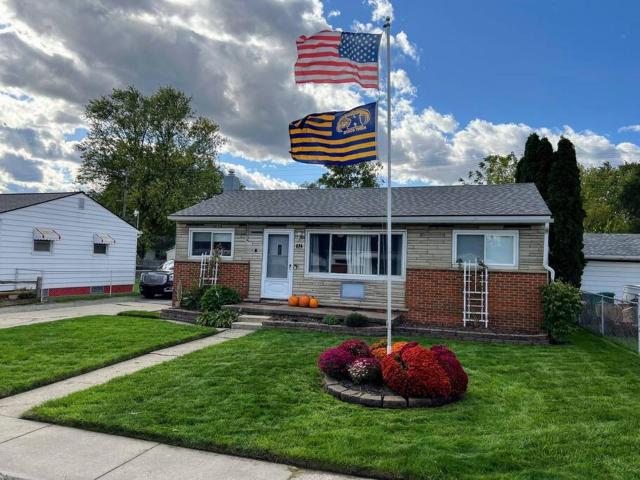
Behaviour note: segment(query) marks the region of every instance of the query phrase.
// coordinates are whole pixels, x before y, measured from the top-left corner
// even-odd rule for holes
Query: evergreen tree
[[[531,133],[526,142],[524,154],[518,163],[516,170],[516,183],[525,183],[534,182],[538,169],[536,160],[538,147],[540,142],[539,136],[535,133]]]
[[[554,154],[553,147],[550,141],[544,136],[539,142],[536,151],[535,172],[533,181],[534,181],[540,193],[545,201],[548,201],[548,192],[549,176]]]
[[[562,137],[558,144],[549,173],[548,196],[548,204],[553,216],[554,222],[551,227],[550,244],[550,263],[556,272],[556,278],[579,288],[585,263],[583,251],[583,222],[585,215],[582,204],[581,192],[580,173],[573,144],[567,139]]]

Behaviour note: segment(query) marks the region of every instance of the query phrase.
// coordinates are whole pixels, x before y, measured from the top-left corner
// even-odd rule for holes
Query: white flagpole
[[[390,36],[391,18],[387,17],[384,26],[386,31],[387,49],[386,53],[387,57],[387,141],[387,224],[387,294],[387,355],[392,352],[392,272],[392,201],[391,178],[391,51]]]

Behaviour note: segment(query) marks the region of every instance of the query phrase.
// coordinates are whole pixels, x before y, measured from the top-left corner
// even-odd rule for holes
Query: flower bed
[[[324,384],[327,391],[341,400],[372,406],[389,407],[408,407],[415,406],[428,407],[446,404],[461,398],[467,390],[468,377],[453,351],[442,345],[434,345],[430,349],[422,346],[416,342],[397,342],[392,345],[392,354],[386,355],[386,342],[381,340],[369,345],[360,340],[352,339],[324,351],[318,359],[318,366],[325,375]]]

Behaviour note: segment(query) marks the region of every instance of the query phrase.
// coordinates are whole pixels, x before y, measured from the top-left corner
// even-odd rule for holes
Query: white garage
[[[640,285],[640,234],[584,234],[584,253],[587,261],[582,278],[582,290],[590,293],[613,292],[616,298],[622,298],[623,290],[626,285]]]

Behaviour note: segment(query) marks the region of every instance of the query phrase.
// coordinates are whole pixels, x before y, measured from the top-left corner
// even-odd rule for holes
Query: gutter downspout
[[[549,223],[545,223],[544,242],[543,265],[544,269],[549,273],[551,282],[555,281],[555,273],[554,268],[550,267],[548,259],[549,257]]]

